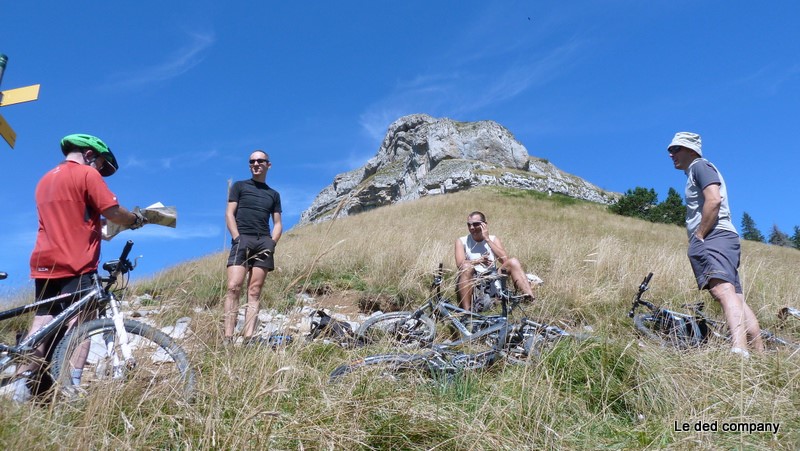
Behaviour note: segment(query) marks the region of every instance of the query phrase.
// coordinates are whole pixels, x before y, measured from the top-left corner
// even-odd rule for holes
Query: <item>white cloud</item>
[[[207,238],[218,237],[223,234],[223,229],[221,226],[208,224],[197,224],[199,225],[181,226],[177,228],[171,228],[155,225],[147,225],[140,229],[133,231],[124,231],[119,236],[114,238],[115,240],[127,237],[134,237],[138,239],[147,239],[156,238],[160,240],[164,239],[179,240],[191,240],[201,238]]]
[[[369,107],[360,117],[360,124],[365,134],[379,144],[383,138],[389,124],[401,116],[414,113],[424,113],[451,117],[465,115],[516,98],[533,88],[544,86],[573,65],[582,47],[582,42],[576,37],[545,53],[519,60],[498,64],[496,54],[484,53],[480,59],[471,54],[467,60],[454,61],[450,65],[456,68],[448,72],[421,74],[409,80],[399,81],[392,92]]]
[[[213,33],[196,33],[187,33],[190,41],[186,46],[178,50],[168,59],[157,65],[143,68],[120,75],[118,79],[107,84],[104,88],[136,88],[156,82],[168,80],[184,74],[203,61],[205,50],[215,43],[215,37]]]
[[[133,156],[129,157],[125,163],[125,167],[130,168],[142,168],[158,172],[165,170],[171,169],[174,161],[179,161],[182,167],[188,167],[204,165],[206,161],[219,157],[219,153],[216,149],[203,152],[186,152],[179,154],[174,154],[168,157],[155,158],[151,159],[144,159]]]

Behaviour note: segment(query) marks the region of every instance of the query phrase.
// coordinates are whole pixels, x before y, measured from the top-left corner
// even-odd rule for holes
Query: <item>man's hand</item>
[[[135,219],[133,223],[128,227],[131,229],[137,229],[141,227],[148,222],[144,215],[140,212],[138,208],[137,208],[130,212],[134,215]]]
[[[475,260],[476,264],[478,265],[482,265],[487,266],[491,264],[491,261],[488,253],[486,253],[481,255],[481,258]]]
[[[480,226],[480,228],[482,235],[483,241],[485,241],[489,240],[488,224],[486,222],[482,222]]]

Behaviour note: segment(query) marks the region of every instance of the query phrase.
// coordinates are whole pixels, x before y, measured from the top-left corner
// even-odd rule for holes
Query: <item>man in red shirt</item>
[[[110,191],[102,177],[107,177],[115,173],[119,166],[113,154],[106,144],[97,137],[84,134],[73,134],[63,138],[60,144],[66,159],[42,177],[36,188],[35,197],[39,218],[37,240],[30,260],[31,276],[35,281],[35,295],[37,300],[44,299],[90,287],[92,282],[91,275],[97,271],[100,253],[103,217],[109,221],[135,229],[147,222],[139,212],[132,212],[119,205],[116,196]],[[4,392],[11,394],[14,400],[20,402],[27,400],[30,396],[27,379],[39,367],[34,362],[18,368],[17,373],[20,377],[14,382],[4,387]],[[73,302],[75,298],[67,298],[60,303],[40,307],[37,311],[28,335],[33,334]],[[36,357],[44,358],[47,347],[52,343],[36,349]],[[79,382],[82,370],[73,370],[72,378]],[[80,314],[68,326],[72,327],[84,319]]]

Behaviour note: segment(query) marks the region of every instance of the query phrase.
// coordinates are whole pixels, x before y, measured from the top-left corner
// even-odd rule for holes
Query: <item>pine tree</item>
[[[793,245],[796,249],[800,249],[800,226],[794,226],[794,234],[791,238]]]
[[[785,247],[794,247],[792,241],[787,234],[779,230],[778,225],[773,225],[772,233],[771,231],[768,242],[773,245]]]
[[[766,241],[763,235],[757,228],[755,222],[750,215],[746,212],[743,213],[741,228],[742,234],[742,238],[747,240],[762,242]]]
[[[652,210],[651,219],[654,222],[658,222],[683,226],[685,226],[686,208],[681,197],[674,188],[670,188],[666,199]]]
[[[617,203],[610,206],[609,209],[613,212],[625,216],[638,217],[636,218],[651,220],[651,210],[657,206],[657,195],[654,189],[649,189],[641,187],[637,187],[633,190],[629,189]]]

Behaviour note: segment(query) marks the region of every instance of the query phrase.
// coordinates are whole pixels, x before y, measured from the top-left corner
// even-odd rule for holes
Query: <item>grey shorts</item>
[[[693,235],[689,241],[688,256],[700,290],[707,289],[710,279],[719,279],[730,283],[734,285],[736,293],[743,293],[739,278],[738,271],[740,260],[740,236],[734,232],[725,230],[714,230],[702,241]]]
[[[244,266],[249,269],[253,267],[258,267],[271,272],[274,268],[274,259],[273,255],[276,243],[269,236],[263,235],[245,235],[241,234],[235,239],[231,241],[231,249],[227,263],[227,266]]]
[[[78,276],[62,278],[48,279],[35,279],[35,299],[39,301],[68,293],[72,293],[82,290],[88,290],[92,288],[94,282],[92,276],[96,271]],[[35,314],[39,316],[49,315],[54,316],[60,313],[70,305],[82,297],[79,295],[66,297],[66,298],[52,304],[39,306]]]

